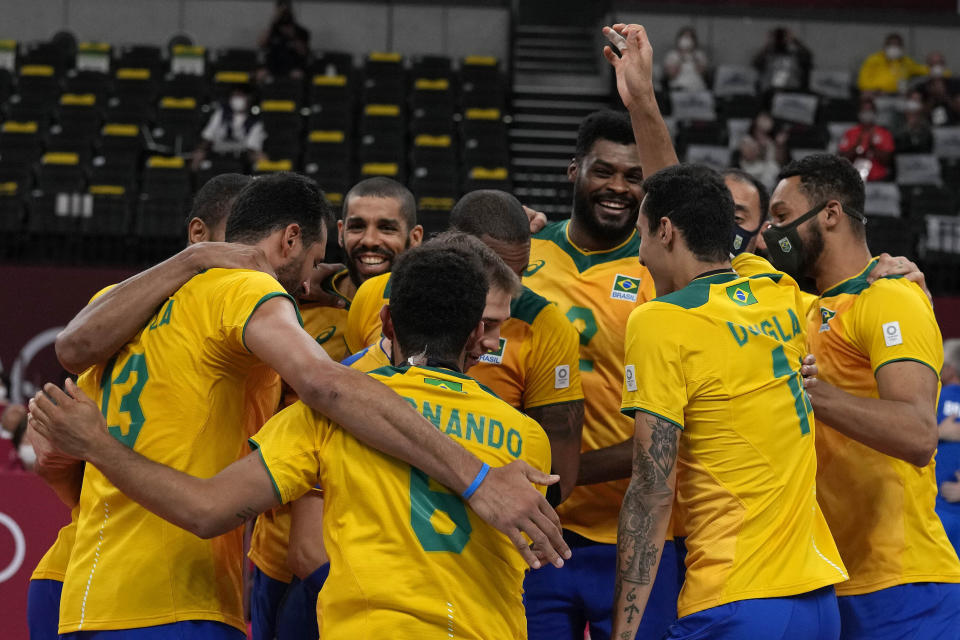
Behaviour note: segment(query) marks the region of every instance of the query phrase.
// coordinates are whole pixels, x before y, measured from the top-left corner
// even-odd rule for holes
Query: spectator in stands
[[[309,53],[310,32],[295,21],[292,10],[292,0],[277,0],[273,19],[269,27],[264,31],[259,39],[259,46],[265,52],[266,72],[275,78],[292,77],[299,78],[303,76],[306,70]]]
[[[933,126],[940,126],[956,124],[960,119],[960,114],[954,107],[952,103],[952,97],[960,94],[958,90],[956,81],[948,78],[938,77],[932,77],[919,87],[925,98],[925,107],[929,114]]]
[[[260,118],[253,111],[253,98],[250,85],[236,85],[229,98],[218,103],[208,123],[201,134],[201,141],[193,155],[192,168],[196,171],[208,153],[224,155],[245,155],[252,166],[262,155],[262,149],[266,134]]]
[[[700,91],[708,89],[705,77],[709,62],[708,58],[704,51],[700,49],[695,29],[688,26],[681,29],[677,34],[675,42],[675,48],[670,50],[666,55],[663,66],[668,88],[672,90],[689,91]]]
[[[952,76],[952,71],[948,68],[944,54],[938,51],[933,51],[927,55],[926,62],[928,69],[928,75],[932,78],[948,78]]]
[[[890,178],[892,158],[895,147],[893,137],[890,131],[876,123],[877,111],[873,99],[865,96],[861,101],[858,124],[845,132],[838,146],[838,154],[850,160],[857,169],[864,181],[881,181]]]
[[[926,75],[929,69],[905,55],[903,39],[899,33],[890,33],[885,40],[883,50],[875,52],[866,58],[859,71],[858,86],[861,92],[885,93],[892,94],[904,92],[911,77]]]
[[[929,117],[924,105],[922,93],[917,89],[908,94],[904,110],[904,120],[897,130],[894,140],[894,146],[898,152],[927,153],[931,151],[933,146],[933,137]]]
[[[756,178],[769,187],[774,183],[779,169],[786,161],[788,157],[787,142],[788,130],[783,128],[777,131],[774,119],[768,111],[761,111],[754,118],[747,132],[738,144],[738,149],[735,155],[735,164],[742,169]]]
[[[764,92],[783,90],[793,91],[805,89],[808,85],[809,75],[812,64],[812,53],[788,28],[780,27],[769,32],[765,46],[754,56],[753,65],[760,75],[760,89]]]
[[[938,405],[939,443],[936,455],[936,472],[939,490],[936,508],[946,531],[955,548],[960,548],[960,486],[960,340],[952,339],[944,341],[944,363],[941,373],[942,387]]]

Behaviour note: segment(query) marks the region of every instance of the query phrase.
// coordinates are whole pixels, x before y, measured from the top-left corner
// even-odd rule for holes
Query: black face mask
[[[733,230],[730,251],[730,255],[734,257],[746,251],[747,247],[752,239],[759,233],[763,223],[759,227],[752,231],[747,230],[735,223]]]
[[[775,268],[797,278],[804,276],[807,269],[810,265],[806,264],[807,253],[798,231],[799,226],[816,215],[825,208],[828,203],[824,202],[817,205],[790,223],[779,226],[770,226],[762,232],[767,248],[769,259]],[[843,212],[856,219],[865,225],[867,221],[863,214],[847,211],[845,207]]]

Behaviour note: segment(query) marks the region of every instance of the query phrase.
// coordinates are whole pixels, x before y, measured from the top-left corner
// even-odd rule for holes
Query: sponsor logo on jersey
[[[753,293],[749,282],[745,281],[726,288],[726,293],[729,299],[740,306],[748,306],[758,303]]]
[[[638,292],[640,287],[641,279],[623,275],[617,273],[613,286],[610,298],[615,299],[624,300],[632,302],[636,302]]]
[[[495,351],[490,351],[480,356],[478,361],[492,364],[501,365],[507,342],[505,338],[501,337],[499,340],[499,348]]]
[[[555,389],[564,389],[569,388],[570,382],[570,366],[566,364],[562,365],[558,365],[555,369]]]
[[[885,343],[889,347],[895,346],[903,344],[903,340],[899,323],[898,321],[883,323],[882,327]]]
[[[336,326],[329,326],[318,334],[316,337],[316,342],[322,345],[331,338],[336,332]]]
[[[830,330],[829,322],[832,318],[836,316],[836,312],[828,309],[824,307],[820,307],[821,323],[819,330],[820,333]]]
[[[533,263],[530,263],[522,274],[523,277],[528,277],[533,275],[542,268],[545,264],[545,260],[539,260]]]

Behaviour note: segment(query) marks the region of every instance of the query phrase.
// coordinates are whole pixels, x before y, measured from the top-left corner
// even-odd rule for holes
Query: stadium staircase
[[[612,86],[596,38],[597,29],[568,26],[540,25],[519,25],[516,29],[511,59],[513,66],[513,118],[509,132],[509,144],[515,195],[526,205],[544,212],[552,221],[569,217],[572,194],[571,186],[566,177],[566,168],[574,154],[577,128],[583,117],[593,111],[610,106]]]

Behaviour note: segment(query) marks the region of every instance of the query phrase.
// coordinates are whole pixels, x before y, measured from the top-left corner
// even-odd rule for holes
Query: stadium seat
[[[308,75],[312,77],[318,75],[342,75],[349,79],[353,76],[355,70],[354,65],[353,54],[348,52],[336,51],[318,51],[314,53],[313,59],[308,69]]]
[[[75,57],[58,43],[52,41],[29,43],[25,45],[19,57],[20,68],[32,66],[48,66],[52,69],[54,76],[58,78],[74,65]]]
[[[498,59],[490,56],[466,56],[461,62],[460,76],[461,92],[461,103],[463,108],[501,109],[505,106],[507,91],[506,82],[500,73]]]
[[[252,74],[246,71],[224,70],[215,72],[213,79],[213,97],[217,100],[226,100],[237,85],[249,85],[252,80]]]
[[[240,48],[224,48],[216,51],[214,59],[211,65],[215,73],[222,71],[240,71],[252,74],[256,69],[260,63],[260,58],[259,53],[256,49]]]
[[[903,207],[905,216],[915,220],[920,220],[927,215],[957,215],[957,202],[950,190],[942,186],[928,184],[903,187]]]
[[[211,100],[211,88],[205,77],[191,74],[174,74],[166,77],[161,84],[159,91],[160,96],[180,98],[193,98],[199,106]]]
[[[942,185],[942,180],[940,172],[941,166],[934,154],[896,154],[894,158],[896,171],[896,181],[898,185],[905,186],[933,185],[938,186]]]
[[[102,239],[112,243],[118,238],[122,238],[128,236],[131,217],[131,198],[122,188],[103,185],[90,185],[89,192],[92,197],[92,211],[90,216],[82,218],[81,231],[86,238],[94,241]]]
[[[170,69],[170,73],[174,75],[191,75],[200,77],[204,77],[207,71],[208,53],[205,47],[185,44],[176,44],[171,48]]]
[[[349,166],[352,162],[353,143],[345,130],[313,130],[308,134],[306,150],[304,160],[304,164],[315,163],[322,165],[333,164],[340,164]]]
[[[669,93],[671,108],[671,116],[678,121],[693,121],[706,122],[715,120],[717,116],[714,95],[708,91],[672,91]]]
[[[136,124],[152,120],[155,116],[155,106],[157,90],[156,72],[148,67],[118,67],[115,72],[115,95],[108,101],[108,120],[112,122]]]
[[[139,162],[132,162],[127,155],[121,154],[115,157],[108,155],[100,156],[93,159],[89,179],[89,189],[91,193],[116,195],[120,189],[125,196],[132,197],[136,195]]]
[[[64,89],[67,94],[91,94],[95,96],[96,105],[106,105],[109,97],[114,91],[113,83],[109,74],[97,71],[83,70],[71,70],[66,75],[64,82]]]
[[[267,135],[263,148],[264,153],[271,159],[289,159],[293,161],[295,167],[299,166],[302,143],[303,119],[294,100],[263,100],[260,105],[260,117]]]
[[[166,96],[160,100],[156,124],[152,132],[152,136],[157,145],[167,152],[176,154],[188,152],[194,149],[199,140],[202,114],[195,99],[190,97],[181,98]]]
[[[306,162],[304,168],[304,174],[316,181],[319,186],[325,193],[328,200],[332,204],[339,205],[347,192],[354,182],[354,176],[350,165],[331,162],[330,163]]]
[[[117,51],[116,68],[136,68],[147,69],[153,78],[161,77],[165,70],[163,55],[160,47],[149,45],[130,45],[119,47]]]
[[[414,58],[411,67],[411,75],[415,78],[429,77],[430,78],[443,78],[449,81],[453,79],[454,75],[452,67],[452,61],[450,57],[441,55],[424,55]]]
[[[143,181],[134,228],[135,234],[140,237],[172,240],[182,237],[185,218],[191,197],[190,176],[182,157],[151,156],[147,161],[143,174]]]
[[[761,102],[757,92],[757,71],[750,67],[734,65],[719,65],[716,70],[714,80],[713,92],[716,98],[716,107],[722,118],[751,118],[761,109]]]
[[[135,166],[140,166],[140,157],[144,148],[143,136],[140,127],[134,124],[118,123],[107,123],[101,128],[100,150],[102,155],[118,163],[128,163]]]
[[[57,117],[57,123],[52,127],[47,149],[53,151],[75,152],[79,155],[81,163],[87,164],[92,154],[92,147],[101,129],[102,113],[97,107],[96,94],[75,94],[65,93],[60,98],[60,105]]]
[[[41,135],[37,121],[19,121],[9,120],[0,125],[0,161],[7,162],[18,162],[30,165],[40,159],[43,148],[44,139]]]
[[[41,159],[40,168],[37,181],[37,187],[41,192],[54,194],[64,192],[71,193],[84,191],[86,180],[85,170],[78,154],[69,152],[48,151]]]
[[[771,115],[778,120],[804,125],[813,126],[817,119],[819,99],[817,95],[794,92],[785,92],[781,91],[774,94],[771,105]]]
[[[505,166],[470,166],[467,170],[463,186],[464,193],[480,189],[495,189],[510,192],[512,189],[512,182],[508,170]]]
[[[60,79],[54,75],[54,67],[47,65],[26,65],[21,67],[17,85],[17,93],[10,97],[7,107],[10,118],[16,120],[35,120],[43,126],[48,124],[56,107],[61,91]]]
[[[260,96],[262,101],[291,101],[299,107],[303,102],[304,98],[304,87],[302,79],[288,77],[290,78],[269,78],[265,83],[260,86]]]

